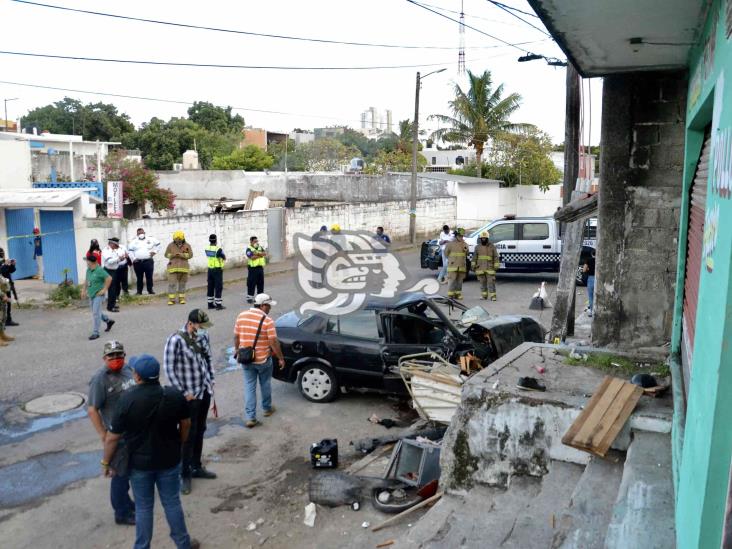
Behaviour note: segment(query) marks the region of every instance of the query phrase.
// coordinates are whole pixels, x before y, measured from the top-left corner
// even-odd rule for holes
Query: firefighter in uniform
[[[483,231],[480,235],[479,244],[476,246],[474,255],[475,259],[475,272],[480,283],[481,287],[481,296],[484,300],[489,298],[493,301],[496,301],[496,273],[499,267],[500,262],[498,253],[493,243],[490,242],[488,231]]]
[[[222,305],[223,276],[223,269],[226,257],[221,247],[217,245],[217,235],[212,233],[209,237],[209,245],[205,250],[208,264],[207,281],[207,293],[208,309],[222,310],[226,308]]]
[[[467,274],[467,263],[468,245],[463,239],[464,233],[464,229],[460,228],[455,228],[454,234],[456,239],[446,244],[445,255],[448,261],[447,271],[449,284],[447,296],[458,299],[462,299],[462,284]]]
[[[167,269],[168,277],[168,305],[175,305],[175,300],[177,294],[179,304],[186,304],[186,286],[190,270],[189,260],[193,255],[191,247],[185,240],[185,236],[183,231],[178,230],[173,233],[173,241],[167,247],[164,255],[169,261]]]

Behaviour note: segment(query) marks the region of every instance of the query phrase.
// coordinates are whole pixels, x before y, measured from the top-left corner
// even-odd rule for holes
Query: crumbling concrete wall
[[[631,346],[659,346],[670,340],[673,313],[678,231],[682,186],[685,114],[687,80],[685,72],[650,72],[605,77],[603,88],[602,141],[598,211],[598,245],[597,249],[595,311],[592,327],[592,340],[595,345],[620,347]]]

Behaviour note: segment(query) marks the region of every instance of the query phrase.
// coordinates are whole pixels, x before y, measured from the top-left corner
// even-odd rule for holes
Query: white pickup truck
[[[469,246],[469,269],[472,265],[473,253],[481,232],[489,230],[491,242],[496,246],[500,260],[500,272],[559,272],[562,244],[559,232],[560,224],[552,217],[522,217],[506,216],[503,218],[492,221],[466,235],[465,239]],[[586,257],[596,249],[597,218],[591,218],[586,221],[583,238],[583,245],[580,266]],[[424,244],[422,266],[437,269],[441,263],[438,242],[434,240]],[[578,273],[578,282],[582,278]]]

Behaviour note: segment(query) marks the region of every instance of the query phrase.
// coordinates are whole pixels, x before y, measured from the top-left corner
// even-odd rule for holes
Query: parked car
[[[376,390],[391,393],[407,393],[396,367],[401,356],[433,350],[452,361],[463,352],[472,351],[486,365],[525,341],[544,342],[544,330],[533,318],[520,316],[492,316],[479,306],[469,309],[458,301],[440,296],[428,296],[422,293],[407,293],[391,301],[370,302],[362,309],[344,316],[334,316],[320,312],[302,316],[291,311],[278,318],[276,324],[286,363],[283,369],[275,368],[274,378],[296,384],[305,398],[314,402],[328,402],[336,397],[341,387]]]
[[[473,255],[480,233],[487,230],[490,234],[490,240],[496,246],[500,259],[499,273],[559,272],[562,246],[559,223],[552,217],[532,217],[516,218],[510,215],[504,218],[490,222],[466,235],[465,240],[469,244],[468,271],[472,266]],[[583,244],[577,274],[577,284],[584,284],[581,267],[596,248],[597,230],[597,218],[586,220],[583,237]],[[437,238],[422,243],[421,264],[422,268],[439,269],[442,263],[442,259]]]

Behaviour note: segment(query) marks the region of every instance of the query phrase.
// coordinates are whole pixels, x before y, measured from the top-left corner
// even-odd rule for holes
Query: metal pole
[[[414,245],[416,234],[416,212],[417,190],[417,167],[418,135],[419,105],[420,81],[420,72],[417,72],[416,77],[415,106],[415,111],[412,132],[412,165],[411,180],[410,203],[410,220],[409,229],[410,243]]]
[[[4,99],[4,122],[3,131],[6,132],[7,132],[7,99]]]

